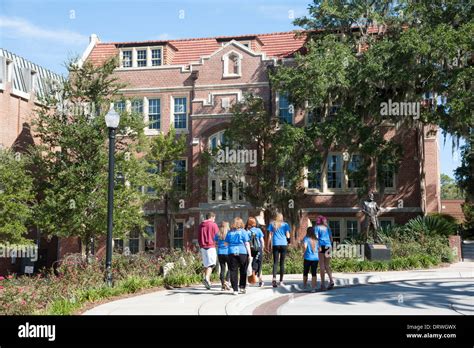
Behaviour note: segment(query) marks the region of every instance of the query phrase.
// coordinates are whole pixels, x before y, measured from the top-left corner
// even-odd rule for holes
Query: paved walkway
[[[210,291],[201,286],[160,291],[123,299],[100,305],[84,313],[86,315],[220,315],[263,314],[322,314],[323,305],[340,310],[332,310],[332,314],[374,314],[374,312],[366,313],[361,309],[361,313],[356,313],[354,304],[371,303],[375,305],[370,311],[374,311],[383,304],[399,303],[401,294],[404,305],[399,307],[402,312],[389,314],[409,314],[405,312],[416,302],[417,314],[432,314],[430,308],[439,307],[441,302],[432,300],[433,295],[440,300],[451,293],[458,307],[459,313],[453,307],[449,314],[473,314],[472,304],[474,273],[474,262],[461,262],[445,268],[411,271],[335,273],[336,289],[329,291],[310,294],[302,291],[302,275],[285,275],[286,286],[273,289],[270,284],[271,276],[265,276],[266,285],[262,288],[249,286],[247,294],[235,296],[228,292],[220,292],[220,285],[215,284]],[[353,296],[353,291],[357,294],[356,301],[349,301]],[[318,312],[311,311],[311,308],[318,308]],[[368,286],[351,286],[372,284]]]

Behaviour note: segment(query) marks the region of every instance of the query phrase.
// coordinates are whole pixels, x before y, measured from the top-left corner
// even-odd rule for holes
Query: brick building
[[[0,48],[0,148],[11,148],[15,151],[21,153],[29,146],[35,143],[30,127],[34,109],[40,102],[41,97],[48,92],[48,85],[54,81],[61,81],[63,77],[28,60],[4,49]],[[29,232],[28,237],[36,242],[39,247],[39,258],[35,268],[50,267],[58,257],[61,248],[58,238],[45,239],[36,229],[32,228]],[[7,270],[14,272],[22,272],[21,268],[28,260],[20,259],[1,258],[0,263],[0,274],[5,274]]]
[[[127,99],[119,108],[141,112],[148,125],[146,132],[149,136],[168,132],[171,126],[187,137],[188,149],[181,161],[176,162],[176,170],[185,171],[182,182],[190,194],[184,201],[184,208],[174,212],[170,229],[165,228],[163,209],[146,206],[145,211],[149,217],[150,225],[147,230],[154,238],[156,247],[190,247],[196,242],[198,225],[207,211],[216,211],[218,221],[239,216],[245,219],[256,211],[229,181],[210,172],[207,176],[198,176],[196,171],[199,155],[205,148],[219,145],[230,118],[229,107],[249,92],[261,96],[281,120],[303,127],[310,121],[305,110],[291,111],[287,98],[271,90],[267,76],[268,67],[290,62],[295,52],[300,51],[305,41],[304,37],[295,37],[293,32],[177,40],[102,43],[94,34],[81,60],[99,64],[113,56],[119,56],[120,65],[115,72],[116,77],[128,86],[122,90]],[[397,139],[404,147],[404,157],[398,172],[386,172],[384,196],[375,195],[378,202],[385,209],[380,218],[382,224],[403,223],[416,215],[441,211],[440,198],[439,167],[437,137],[427,128],[419,131],[387,127],[385,137]],[[361,231],[362,216],[354,182],[348,179],[347,171],[349,167],[357,164],[357,154],[352,155],[348,161],[342,152],[330,153],[326,168],[320,168],[319,181],[313,182],[305,181],[306,193],[304,206],[299,213],[301,218],[299,236],[303,235],[306,226],[320,214],[327,215],[336,239],[342,240]],[[133,251],[144,250],[146,244],[144,238],[137,234],[122,242]],[[369,170],[371,182],[375,183],[376,169],[374,164]]]

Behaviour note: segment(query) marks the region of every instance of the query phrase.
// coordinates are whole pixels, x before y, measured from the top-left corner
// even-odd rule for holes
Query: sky
[[[65,62],[82,55],[88,44],[90,34],[96,33],[102,42],[119,41],[134,41],[157,40],[265,33],[271,32],[288,31],[296,29],[292,23],[293,19],[306,15],[309,0],[129,0],[0,0],[0,47],[8,50],[57,73],[66,74]],[[452,151],[450,137],[445,140],[440,136],[440,155],[441,173],[445,173],[453,177],[453,171],[460,163],[460,150]]]

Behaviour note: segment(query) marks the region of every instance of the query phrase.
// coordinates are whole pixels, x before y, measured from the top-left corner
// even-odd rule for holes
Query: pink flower
[[[11,275],[7,276],[7,279],[13,279],[13,277],[14,276]]]
[[[3,289],[5,288],[2,286],[0,286],[0,290]]]
[[[6,279],[2,276],[0,276],[0,281]]]

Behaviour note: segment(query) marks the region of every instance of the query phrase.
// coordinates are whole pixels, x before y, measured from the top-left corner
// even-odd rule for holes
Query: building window
[[[187,98],[184,97],[180,98],[174,98],[174,128],[177,129],[186,129],[187,127],[187,114],[186,99]]]
[[[328,222],[330,228],[332,232],[333,240],[334,242],[338,242],[339,244],[341,237],[340,239],[341,233],[341,225],[340,220],[333,220],[329,219]]]
[[[158,48],[151,49],[151,60],[152,66],[158,66],[162,65],[162,50],[159,48]]]
[[[342,159],[341,155],[330,155],[328,159],[327,168],[327,180],[328,188],[335,189],[342,188]]]
[[[113,251],[117,253],[123,253],[124,249],[124,243],[123,239],[114,239],[113,242]]]
[[[356,220],[346,220],[346,237],[354,239],[357,238],[358,234],[359,234],[358,225],[358,221]]]
[[[229,180],[223,179],[225,180],[221,180],[221,197],[222,201],[233,201],[233,193],[234,189],[233,186],[233,182]]]
[[[135,229],[136,230],[132,230],[129,235],[129,250],[131,254],[135,254],[139,252],[139,243],[140,235],[139,231]]]
[[[283,94],[279,96],[279,103],[278,101],[279,107],[279,119],[281,123],[283,123],[292,124],[293,112],[293,106],[289,104],[288,96]]]
[[[150,165],[147,169],[147,172],[152,175],[159,173],[159,164],[153,161],[149,163],[151,164]],[[150,195],[152,195],[156,194],[156,190],[152,187],[151,186],[147,186],[145,190],[146,190],[145,192]]]
[[[132,67],[132,50],[126,50],[122,51],[122,66],[125,67]]]
[[[139,49],[141,50],[137,50],[137,67],[146,67],[147,65],[147,49]]]
[[[209,138],[209,147],[211,151],[214,150],[215,150],[219,147],[221,147],[225,146],[226,142],[225,141],[225,131],[221,131],[213,135]]]
[[[239,201],[243,201],[244,199],[244,182],[242,181],[240,181],[238,185],[238,199]]]
[[[360,168],[361,164],[361,156],[356,154],[353,154],[350,160],[347,168],[348,180],[348,188],[357,188],[361,186],[360,180],[356,177],[357,173]]]
[[[382,219],[378,220],[380,221],[380,227],[384,230],[388,229],[392,227],[392,220],[390,219]]]
[[[122,113],[126,111],[126,105],[125,101],[121,100],[114,102],[115,111],[119,113]]]
[[[308,183],[308,188],[313,189],[321,189],[321,165],[320,161],[315,161],[309,166],[308,171],[307,177]]]
[[[216,180],[211,180],[211,200],[214,201],[215,201],[217,197],[216,186]]]
[[[153,224],[150,224],[145,227],[145,251],[151,251],[155,250],[155,229]]]
[[[395,177],[394,170],[393,166],[387,166],[387,165],[383,167],[382,173],[383,177],[382,176],[383,183],[385,188],[391,189],[395,188]]]
[[[160,129],[161,123],[160,99],[149,99],[149,108],[148,113],[149,123],[148,128],[151,129]]]
[[[179,191],[185,191],[186,189],[186,160],[182,159],[184,160],[178,160],[174,161],[174,174],[175,172],[174,181],[174,188]]]
[[[136,99],[131,102],[131,110],[133,113],[137,113],[142,115],[143,113],[143,100],[141,99]]]
[[[176,222],[174,226],[173,243],[174,248],[178,248],[182,249],[183,248],[184,230],[184,222]]]

